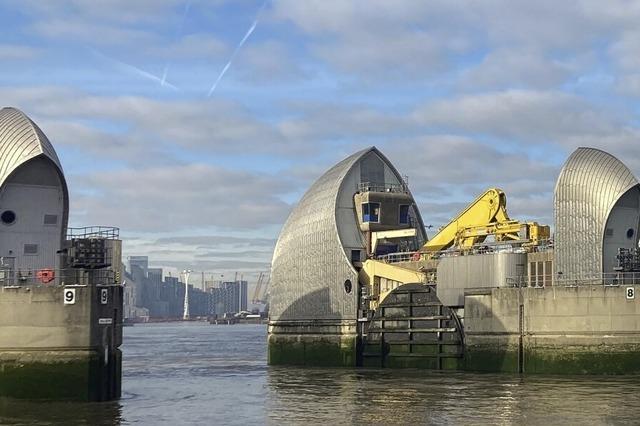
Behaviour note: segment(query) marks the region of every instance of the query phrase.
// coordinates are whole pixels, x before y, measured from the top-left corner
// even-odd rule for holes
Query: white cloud
[[[546,58],[544,53],[517,49],[499,49],[489,53],[478,66],[468,69],[460,78],[460,86],[471,91],[485,90],[489,88],[512,88],[516,87],[525,88],[549,88],[556,87],[565,81],[573,72],[571,65],[557,60]]]
[[[92,174],[76,179],[71,198],[72,222],[84,225],[109,223],[129,231],[161,232],[169,230],[176,232],[210,227],[244,229],[253,229],[283,222],[291,207],[278,197],[291,189],[287,181],[270,176],[241,171],[232,171],[217,167],[201,164],[191,164],[141,169],[130,169]]]
[[[269,40],[262,42],[253,42],[244,46],[238,57],[234,66],[234,73],[242,76],[247,80],[260,83],[291,83],[305,78],[307,74],[292,57],[285,44],[274,40]]]
[[[623,116],[617,117],[610,111],[594,106],[577,96],[555,91],[507,90],[505,91],[462,96],[434,102],[417,109],[413,116],[419,123],[445,129],[449,131],[466,132],[491,136],[518,143],[560,143],[570,147],[576,147],[584,137],[601,138],[605,142],[607,137],[626,132],[625,123],[629,118]]]
[[[66,19],[50,19],[33,24],[31,29],[36,33],[46,38],[58,38],[70,40],[76,42],[80,41],[85,45],[99,44],[100,45],[121,45],[126,44],[133,46],[144,44],[146,45],[159,41],[158,37],[149,31],[138,29],[133,27],[129,28],[81,20],[75,21],[70,21]]]
[[[17,44],[0,44],[0,60],[6,61],[19,60],[24,60],[31,59],[35,57],[41,52],[40,49],[34,48],[30,46],[23,45]]]

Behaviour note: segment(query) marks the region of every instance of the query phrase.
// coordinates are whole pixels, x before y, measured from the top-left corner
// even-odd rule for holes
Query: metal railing
[[[610,273],[604,273],[594,276],[580,276],[572,277],[544,275],[544,280],[541,279],[536,282],[536,276],[529,277],[525,275],[514,277],[506,277],[506,285],[509,287],[543,287],[551,285],[565,287],[594,286],[592,285],[603,286],[640,285],[640,272],[614,272]],[[539,285],[540,280],[547,284],[545,285]]]
[[[375,260],[380,260],[384,262],[390,263],[394,263],[410,261],[415,256],[417,252],[412,251],[410,252],[404,252],[390,253],[385,255],[377,256]]]
[[[406,182],[399,184],[384,183],[362,182],[357,185],[358,192],[377,192],[400,193],[408,193],[409,191],[408,186]]]
[[[115,227],[99,226],[89,226],[91,227],[68,228],[67,231],[67,240],[76,239],[84,239],[99,238],[103,239],[114,240],[119,239],[119,228]]]
[[[77,268],[53,269],[48,268],[36,270],[14,269],[4,268],[0,267],[0,287],[19,286],[45,286],[68,285],[117,285],[115,271],[106,269],[96,270],[81,269]]]
[[[515,241],[505,241],[480,243],[468,248],[451,248],[439,251],[429,253],[430,259],[437,259],[443,257],[450,257],[466,255],[488,254],[493,253],[522,253],[543,252],[553,248],[553,240],[543,240],[538,246],[525,246],[530,240],[517,240]],[[419,251],[404,252],[392,253],[375,257],[380,260],[390,263],[401,262],[412,260],[417,260],[413,257],[419,255]]]

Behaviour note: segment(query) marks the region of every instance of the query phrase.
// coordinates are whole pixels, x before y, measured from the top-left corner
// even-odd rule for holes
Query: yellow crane
[[[454,244],[457,235],[460,231],[469,226],[480,226],[491,223],[508,221],[509,219],[506,209],[506,195],[500,189],[492,188],[486,191],[478,197],[437,233],[433,238],[426,242],[420,251],[423,252],[437,252],[449,248]],[[468,241],[471,246],[476,241]]]
[[[369,288],[369,293],[372,297],[372,307],[374,307],[399,285],[407,283],[426,283],[428,279],[425,272],[424,263],[434,258],[435,254],[451,248],[464,250],[485,242],[488,237],[492,237],[495,242],[519,242],[524,246],[536,246],[551,236],[549,226],[540,225],[536,222],[522,222],[510,219],[506,209],[506,194],[498,188],[490,188],[478,197],[445,226],[414,255],[411,262],[405,262],[400,265],[368,258],[363,264],[360,273],[361,283]]]
[[[535,245],[550,237],[550,231],[548,226],[540,225],[536,222],[522,222],[510,219],[506,210],[506,194],[498,188],[490,188],[472,202],[420,249],[421,253],[431,254],[453,247],[461,249],[467,249],[485,241],[487,237],[493,236],[496,242],[526,240],[526,244]]]

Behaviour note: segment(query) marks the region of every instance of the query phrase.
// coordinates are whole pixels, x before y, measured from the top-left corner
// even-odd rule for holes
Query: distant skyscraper
[[[163,276],[163,269],[161,268],[148,268],[147,277],[148,275],[149,280],[156,284],[158,284],[162,283],[163,279],[162,274]]]
[[[177,277],[166,277],[164,281],[168,285],[174,286],[178,285],[179,281],[179,278]]]
[[[133,267],[136,266],[140,268],[143,272],[145,277],[149,276],[148,275],[148,256],[129,256],[128,261],[129,259],[129,270],[133,272]]]
[[[248,282],[243,280],[242,281],[224,282],[219,283],[219,287],[214,287],[209,289],[210,297],[210,306],[211,312],[220,315],[241,312],[239,311],[247,310],[248,290]]]
[[[239,287],[239,311],[246,311],[247,309],[248,291],[248,282],[243,280],[238,282],[237,283]]]

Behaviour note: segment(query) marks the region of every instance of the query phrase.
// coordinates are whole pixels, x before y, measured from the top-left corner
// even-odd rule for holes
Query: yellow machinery
[[[496,242],[505,241],[528,240],[528,245],[538,245],[541,241],[549,238],[550,234],[549,227],[539,225],[535,222],[528,222],[524,223],[514,220],[510,220],[506,210],[506,195],[501,189],[491,188],[481,195],[469,205],[422,247],[421,253],[433,253],[453,247],[461,249],[467,249],[483,242],[489,236],[494,236]]]
[[[520,242],[523,247],[533,247],[539,245],[550,237],[550,227],[533,222],[520,222],[509,218],[506,209],[506,195],[502,190],[491,187],[471,203],[450,222],[445,226],[412,257],[412,261],[399,264],[393,264],[371,258],[364,262],[360,274],[360,280],[369,290],[371,308],[375,308],[393,289],[404,283],[428,283],[426,264],[439,252],[452,248],[468,250],[486,241],[489,236],[496,242]]]

